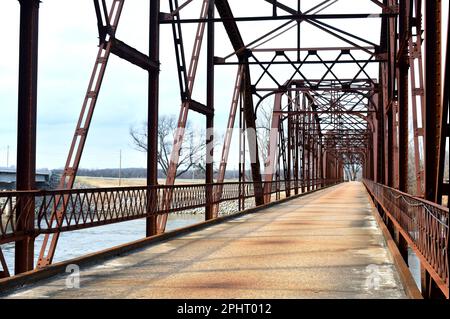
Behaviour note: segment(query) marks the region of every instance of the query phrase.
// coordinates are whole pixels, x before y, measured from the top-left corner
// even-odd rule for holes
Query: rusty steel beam
[[[436,187],[438,178],[439,152],[441,125],[441,43],[441,0],[434,1],[425,1],[425,99],[425,125],[424,129],[425,141],[425,191],[424,198],[437,203],[437,191]]]
[[[370,59],[348,60],[337,60],[339,61],[333,60],[311,61],[302,61],[298,62],[288,61],[249,61],[244,63],[250,65],[289,65],[293,63],[297,64],[299,63],[303,65],[312,64],[323,64],[325,65],[333,63],[334,64],[342,64],[365,63],[375,63],[384,62],[386,59],[382,59],[376,58],[378,59],[374,59],[368,60]],[[236,65],[241,64],[244,62],[234,62],[232,61],[228,62],[216,60],[214,65]]]
[[[445,65],[444,74],[444,84],[441,121],[440,146],[439,167],[437,191],[437,197],[438,203],[442,204],[443,200],[442,196],[447,196],[447,207],[449,207],[449,181],[444,181],[444,170],[446,162],[446,157],[449,151],[447,142],[450,136],[450,126],[448,117],[449,115],[450,101],[448,88],[450,85],[449,75],[450,76],[449,70],[450,64],[449,60],[450,58],[449,50],[450,46],[450,37],[449,33],[450,29],[450,22],[448,22],[447,29],[447,41]]]
[[[384,156],[382,161],[384,176],[384,183],[390,186],[394,186],[395,177],[394,146],[394,116],[393,111],[394,107],[395,69],[396,36],[396,18],[384,17],[382,20],[382,25],[380,45],[380,53],[384,54],[388,57],[388,62],[380,64],[380,76],[382,88],[382,102],[379,111],[382,115],[380,115],[380,119],[383,123],[383,130],[379,133],[383,132],[384,136],[380,139],[384,141]],[[394,4],[395,0],[384,0],[384,5],[391,6]]]
[[[192,99],[189,99],[185,101],[188,103],[189,103],[189,109],[193,111],[199,113],[208,117],[212,117],[214,114],[214,109],[212,109],[208,106],[201,103],[197,101]]]
[[[274,106],[271,120],[270,137],[268,143],[268,153],[266,161],[264,164],[265,168],[264,173],[264,202],[269,204],[271,192],[273,176],[277,168],[276,162],[277,146],[279,147],[280,114],[277,111],[281,110],[282,97],[283,93],[276,93],[274,101]]]
[[[414,154],[414,160],[416,183],[416,196],[423,196],[423,165],[424,149],[419,140],[423,136],[424,118],[423,119],[425,101],[424,92],[424,83],[422,51],[423,47],[422,34],[417,30],[422,30],[422,21],[421,0],[413,1],[415,5],[411,15],[413,20],[410,24],[410,29],[411,35],[409,39],[410,79],[411,86],[410,90],[412,94],[411,104],[412,112],[413,140]],[[415,40],[413,40],[413,34],[415,33]],[[415,28],[416,32],[413,33],[413,28]]]
[[[150,72],[159,69],[159,65],[156,63],[148,56],[140,52],[134,48],[121,41],[116,38],[111,38],[110,43],[111,41],[111,52],[117,56],[141,68]]]
[[[2,251],[1,246],[0,247],[0,265],[2,268],[2,270],[0,272],[0,279],[10,277],[10,275],[8,267]]]
[[[157,158],[158,146],[158,125],[159,103],[159,69],[160,49],[159,45],[160,39],[160,26],[159,22],[160,0],[150,1],[149,22],[149,59],[159,67],[156,69],[149,70],[148,95],[148,100],[147,143],[148,147],[147,154],[147,187],[150,189],[158,185],[158,162]],[[146,237],[157,235],[157,216],[154,214],[156,202],[156,192],[150,192],[147,201],[147,214],[149,214],[146,220]]]
[[[292,174],[291,167],[293,163],[292,162],[293,158],[292,157],[292,147],[293,145],[292,140],[294,136],[292,131],[293,127],[293,123],[292,118],[289,117],[287,123],[287,149],[286,153],[287,161],[287,170],[286,175],[288,176],[288,180],[291,180],[292,176]],[[291,110],[293,109],[293,104],[295,103],[292,98],[292,92],[290,92],[289,97],[290,102],[288,105],[288,109]],[[286,192],[287,197],[291,196],[290,195],[290,190],[289,188]]]
[[[398,139],[399,155],[398,163],[399,167],[399,190],[406,192],[408,191],[408,160],[409,128],[408,124],[409,116],[409,99],[409,87],[408,83],[409,79],[408,73],[409,69],[408,48],[410,33],[410,26],[409,17],[411,10],[411,0],[400,0],[400,7],[403,10],[399,10],[399,32],[398,36],[399,44],[399,53],[397,66],[398,68],[398,107],[399,113],[398,118],[399,124],[398,129],[399,141]]]
[[[294,159],[294,166],[293,168],[295,184],[295,188],[294,192],[296,196],[299,192],[299,185],[300,163],[300,144],[299,146],[300,140],[300,114],[296,114],[298,115],[294,115],[293,123],[294,129],[294,139],[293,143],[295,148],[293,153]],[[300,105],[300,96],[299,92],[295,92],[295,98],[294,96],[295,101],[294,110],[295,112],[299,111]],[[298,30],[298,40],[300,38],[299,28]],[[298,41],[298,46],[300,46],[300,42]],[[300,3],[298,5],[300,8]]]
[[[355,19],[365,19],[363,18],[373,19],[385,17],[396,17],[398,13],[394,12],[390,12],[388,13],[366,13],[344,14],[298,14],[273,16],[258,16],[236,17],[225,17],[209,19],[210,18],[204,18],[180,19],[178,23],[186,24],[190,24],[211,22],[220,23],[220,22],[225,23],[232,21],[233,22],[242,22],[265,21],[295,20],[302,20],[309,21],[314,20]],[[162,21],[161,20],[161,24],[170,24],[174,23],[171,19],[166,19]]]
[[[17,140],[17,164],[16,187],[18,191],[34,190],[36,187],[35,183],[36,163],[36,134],[37,112],[37,88],[38,66],[38,39],[39,17],[39,0],[20,0],[20,34],[19,59],[18,115]],[[18,231],[24,231],[27,235],[25,238],[15,243],[15,274],[19,274],[33,269],[34,263],[34,238],[32,234],[34,227],[34,198],[25,198],[17,203],[16,219]]]
[[[385,113],[384,114],[386,100],[387,90],[386,76],[385,71],[387,62],[379,64],[379,71],[380,89],[378,93],[378,101],[376,117],[377,123],[377,167],[377,177],[376,182],[383,184],[386,184],[386,154]],[[379,51],[387,55],[388,20],[387,18],[383,18],[381,23],[380,46]],[[383,3],[387,4],[386,0]]]
[[[214,125],[214,88],[215,68],[214,64],[215,42],[215,26],[214,22],[210,21],[207,24],[207,85],[206,89],[207,109],[211,112],[206,115],[206,146],[205,182],[207,185],[206,194],[205,219],[210,220],[216,218],[213,203],[213,191],[212,186],[208,185],[214,183],[214,137],[213,133]],[[214,18],[215,11],[214,0],[209,0],[208,7],[208,18],[210,19]]]

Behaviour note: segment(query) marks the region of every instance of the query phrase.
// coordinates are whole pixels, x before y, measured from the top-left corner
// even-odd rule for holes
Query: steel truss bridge
[[[448,177],[443,176],[449,137],[448,49],[441,46],[442,31],[448,36],[448,25],[441,25],[442,1],[402,0],[366,0],[373,3],[373,13],[331,13],[337,1],[283,1],[269,0],[253,1],[255,6],[267,7],[271,14],[260,16],[239,16],[239,6],[226,0],[167,0],[170,10],[162,13],[159,0],[151,0],[149,7],[149,53],[141,52],[115,37],[125,0],[93,0],[98,26],[99,47],[63,173],[58,190],[42,191],[35,188],[39,0],[20,0],[20,47],[17,146],[17,191],[0,192],[0,244],[15,243],[15,274],[44,270],[52,265],[60,233],[145,217],[147,238],[164,233],[169,214],[194,208],[205,208],[206,221],[216,219],[221,213],[221,203],[235,201],[238,211],[244,210],[248,201],[256,207],[344,182],[344,167],[361,166],[364,184],[403,257],[407,260],[408,246],[419,257],[422,270],[422,295],[427,298],[440,297],[449,298],[449,238]],[[148,73],[148,119],[147,186],[74,190],[74,183],[92,120],[110,55],[115,55]],[[160,30],[164,26],[172,29],[179,84],[173,91],[179,91],[181,105],[166,182],[159,186],[157,176],[160,46]],[[176,185],[176,171],[188,116],[194,112],[205,116],[205,128],[226,128],[218,171],[214,173],[213,150],[208,148],[205,184]],[[227,124],[215,122],[215,71],[219,66],[236,68],[236,76]],[[332,25],[336,21],[356,21],[379,20],[380,39],[374,42]],[[240,157],[239,182],[224,182],[234,127],[238,128]],[[265,103],[273,103],[269,140],[262,143],[245,132],[256,131],[258,110]],[[301,25],[313,27],[335,40],[336,46],[318,47],[303,47]],[[206,101],[200,102],[193,93],[203,45],[206,45]],[[223,25],[233,52],[217,52],[216,47],[216,28]],[[241,27],[242,22],[269,22],[278,24],[264,35]],[[202,8],[196,18],[182,16],[186,9],[199,1]],[[12,276],[0,248],[1,276],[5,282]],[[38,260],[34,263],[34,243],[37,236],[44,237]],[[287,34],[291,36],[285,47],[270,47],[274,40]],[[416,184],[412,190],[408,183],[409,165],[410,160]],[[187,52],[183,40],[186,36],[194,39],[192,52]],[[196,34],[185,33],[185,25],[196,25]],[[314,74],[306,74],[307,66],[320,66]],[[268,148],[267,158],[262,163],[260,151]],[[208,135],[205,144],[215,138]]]

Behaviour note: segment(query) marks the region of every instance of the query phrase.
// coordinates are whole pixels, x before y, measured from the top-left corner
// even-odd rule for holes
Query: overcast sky
[[[43,0],[40,9],[38,107],[37,164],[38,168],[60,168],[64,165],[97,51],[98,39],[95,13],[92,0]],[[129,135],[130,127],[141,124],[146,119],[148,75],[145,71],[111,55],[96,108],[81,164],[85,168],[104,168],[118,167],[120,150],[122,150],[124,167],[146,167],[145,154],[134,150]],[[10,148],[9,163],[14,166],[16,154],[17,100],[19,26],[19,2],[14,0],[3,0],[0,12],[0,34],[2,41],[0,56],[0,167],[6,165],[6,149]],[[178,115],[180,106],[178,84],[171,29],[169,25],[162,25],[161,33],[160,113]],[[125,3],[117,34],[119,39],[143,52],[148,52],[148,0],[129,0]],[[216,128],[221,132],[225,129],[236,71],[236,66],[216,66],[215,117]],[[329,23],[377,43],[379,42],[379,18],[348,21],[326,21]],[[380,8],[368,0],[340,0],[321,13],[380,13]],[[258,15],[269,15],[272,11],[272,6],[261,0],[229,0],[235,16]],[[302,24],[302,46],[315,46],[346,45],[327,34],[308,25]],[[241,23],[244,41],[248,43],[284,21]],[[216,56],[225,56],[233,51],[221,24],[216,24]],[[201,59],[194,91],[194,99],[205,103],[205,62]],[[296,47],[295,28],[278,38],[263,47]],[[196,25],[186,25],[183,29],[188,62],[195,33]],[[182,18],[198,17],[202,0],[195,0],[181,12]],[[188,118],[198,127],[204,127],[204,117],[191,112]],[[305,11],[320,2],[302,0],[302,10]],[[168,1],[162,0],[162,11],[168,12]],[[285,4],[296,6],[297,0],[284,0]],[[231,157],[237,158],[235,142]],[[376,76],[377,67],[373,65],[371,76]],[[315,68],[310,67],[310,76],[314,76]],[[279,67],[280,76],[287,70]],[[237,162],[228,166],[235,169]]]

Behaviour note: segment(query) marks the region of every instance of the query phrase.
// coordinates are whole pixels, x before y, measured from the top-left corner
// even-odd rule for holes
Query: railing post
[[[422,296],[426,299],[440,299],[445,298],[445,297],[436,284],[429,272],[421,265],[421,290]]]
[[[397,246],[402,257],[406,264],[408,265],[408,244],[407,242],[401,233],[397,228],[396,230],[396,234],[395,238]]]
[[[20,4],[20,34],[19,69],[18,115],[17,142],[17,163],[16,190],[35,190],[36,155],[36,130],[37,108],[37,85],[38,63],[38,38],[39,0],[19,0]],[[24,231],[27,235],[23,240],[15,242],[15,273],[19,274],[33,269],[34,263],[34,238],[32,234],[34,227],[34,198],[30,196],[23,196],[17,202],[16,219],[18,231]]]
[[[216,201],[215,200],[213,197],[213,184],[206,184],[205,187],[205,197],[206,201],[205,206],[205,220],[209,220],[214,219],[214,217],[212,213],[213,212],[212,208]]]
[[[10,276],[9,270],[5,260],[0,246],[0,266],[2,267],[2,271],[0,271],[0,279],[5,278]]]

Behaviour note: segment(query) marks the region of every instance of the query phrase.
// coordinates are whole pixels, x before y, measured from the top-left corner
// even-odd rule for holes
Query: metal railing
[[[0,192],[0,244],[19,240],[25,236],[36,236],[47,233],[63,232],[121,222],[156,215],[179,212],[204,207],[208,204],[216,204],[229,201],[245,200],[254,197],[253,182],[230,182],[219,184],[197,184],[166,186],[162,185],[154,187],[127,187],[57,190],[21,191],[6,191]],[[311,189],[318,189],[338,183],[338,180],[328,180],[318,179],[307,182],[297,181],[298,190],[309,185]],[[274,181],[270,188],[272,194],[286,190],[286,185],[291,191],[295,189],[296,182]],[[21,214],[17,214],[18,210],[27,211],[29,207],[34,207],[34,228],[25,230],[20,225],[30,225],[30,221],[23,219],[31,217]],[[167,189],[171,189],[172,198],[170,206],[164,205],[164,197]],[[207,199],[206,192],[208,187],[212,188],[211,199]],[[63,215],[60,219],[55,218],[56,214]],[[217,193],[221,190],[221,195]]]
[[[448,249],[449,229],[449,209],[445,207],[410,195],[378,183],[365,179],[364,184],[373,197],[376,202],[381,205],[385,212],[389,214],[401,228],[400,230],[421,261],[428,268],[432,270],[431,275],[439,278],[433,278],[438,281],[441,280],[448,289],[449,281]]]

